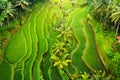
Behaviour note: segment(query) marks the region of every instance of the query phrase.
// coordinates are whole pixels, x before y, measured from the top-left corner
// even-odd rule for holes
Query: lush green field
[[[21,30],[14,36],[11,39],[7,45],[4,52],[4,58],[0,65],[0,80],[66,80],[75,79],[79,78],[80,73],[85,71],[86,72],[92,71],[94,72],[97,70],[105,70],[105,61],[104,63],[103,57],[99,51],[96,41],[95,33],[93,27],[96,26],[94,25],[99,26],[95,20],[93,23],[92,18],[88,17],[88,13],[90,9],[90,5],[86,5],[81,7],[73,7],[69,0],[66,0],[61,3],[61,2],[55,3],[59,0],[54,0],[53,3],[45,3],[42,7],[42,8],[38,6],[30,15],[28,19],[24,25],[23,25]],[[62,61],[59,63],[64,65],[57,65],[57,60],[52,59],[52,55],[59,53],[60,51],[63,52],[62,55],[61,53],[63,62]],[[68,59],[68,64],[64,63],[65,59],[67,61]],[[63,46],[62,50],[63,51],[59,50],[63,44]],[[64,59],[63,58],[64,55],[67,55]],[[64,51],[65,51],[67,52],[65,54]]]

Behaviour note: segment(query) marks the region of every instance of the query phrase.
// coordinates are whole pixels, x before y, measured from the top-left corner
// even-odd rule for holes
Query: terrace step
[[[82,19],[84,20],[81,20],[81,23],[83,27],[83,31],[86,39],[86,46],[83,52],[83,54],[82,58],[85,63],[87,66],[88,67],[93,71],[98,70],[104,70],[104,67],[102,63],[98,54],[98,52],[96,48],[95,39],[93,31],[88,24],[87,25],[86,19]]]
[[[22,72],[22,77],[24,77],[24,73],[23,75],[24,69],[24,65],[25,59],[29,58],[30,54],[31,56],[32,47],[31,49],[32,43],[30,31],[30,21],[29,21],[31,17],[28,19],[28,23],[27,23],[22,27],[24,28],[20,30],[23,30],[24,38],[25,36],[26,42],[27,50],[25,54],[21,60],[22,61],[18,61],[20,62],[16,64],[15,69],[18,71],[14,73],[16,74],[14,75],[21,75]],[[22,69],[21,72],[18,70],[16,69]],[[16,77],[15,79],[17,79]]]
[[[101,24],[94,20],[95,19],[91,16],[90,15],[90,14],[87,15],[88,20],[87,23],[90,24],[88,25],[92,27],[90,28],[94,31],[94,35],[96,40],[96,36],[97,36],[95,33],[97,33],[97,30],[96,32],[95,27],[98,28],[96,27],[101,27]],[[102,62],[105,67],[106,69],[107,67],[106,63],[104,57],[104,56],[99,48],[97,44],[97,41],[95,40],[96,42],[96,47],[99,54],[100,58]]]
[[[72,63],[70,65],[69,63],[66,69],[66,73],[70,73],[67,75],[71,76],[72,79],[72,75],[79,73],[78,72],[77,68],[73,63],[73,61],[72,56],[77,49],[78,48],[77,44],[79,43],[78,39],[76,38],[74,29],[72,27],[73,35],[75,40],[74,40],[76,43],[75,42],[73,47],[72,45],[72,49],[70,54],[71,56]],[[80,9],[75,9],[71,12],[70,10],[70,13],[67,15],[69,15],[66,20],[68,20],[66,22],[67,26],[73,27],[72,24],[76,14],[78,14],[79,10]]]
[[[4,56],[5,59],[10,63],[15,64],[22,60],[25,54],[26,54],[27,48],[26,43],[27,43],[25,38],[23,34],[23,31],[22,30],[20,31],[14,36],[13,37],[8,44],[5,49]],[[18,47],[16,47],[17,44]],[[13,49],[15,50],[12,50]]]
[[[31,55],[27,58],[25,59],[24,68],[24,72],[23,70],[24,76],[24,80],[32,80],[32,75],[33,77],[32,72],[33,61],[34,62],[38,49],[37,51],[37,45],[38,41],[36,33],[36,16],[41,8],[42,7],[37,7],[33,13],[32,13],[30,21],[31,25],[30,23],[30,31],[32,42],[31,49],[32,47]]]
[[[56,39],[55,38],[51,38],[50,36],[51,34],[49,30],[48,31],[49,28],[47,24],[51,23],[49,22],[53,15],[56,10],[57,10],[56,6],[55,7],[54,5],[49,7],[50,9],[50,10],[47,14],[46,19],[45,17],[45,21],[44,25],[45,23],[44,30],[44,34],[47,40],[48,40],[48,45],[49,43],[48,48],[49,49],[48,52],[44,53],[42,57],[43,57],[43,59],[41,64],[42,66],[41,67],[43,74],[43,78],[47,80],[51,78],[49,77],[50,75],[50,68],[52,63],[51,60],[50,56],[51,58],[51,52],[52,54],[51,50],[53,45],[56,41]],[[47,33],[45,33],[46,30]],[[54,37],[55,37],[55,36],[54,35]],[[54,74],[53,73],[53,75],[54,75]]]
[[[83,54],[83,51],[85,47],[85,43],[86,43],[85,37],[82,30],[82,27],[79,21],[80,21],[81,18],[86,17],[87,13],[87,11],[90,9],[87,7],[85,7],[83,8],[77,12],[72,21],[71,26],[73,27],[75,34],[76,37],[79,42],[77,46],[79,46],[75,48],[77,48],[75,52],[73,53],[72,58],[72,64],[76,66],[80,74],[80,71],[89,71],[89,70],[84,63],[81,58]],[[83,14],[84,12],[84,16]],[[80,62],[77,62],[78,61]]]
[[[41,12],[37,15],[36,24],[37,28],[36,28],[38,40],[38,44],[37,47],[38,45],[38,50],[36,58],[34,62],[33,69],[33,75],[36,75],[32,77],[34,78],[32,79],[39,80],[40,80],[42,73],[41,69],[40,68],[40,64],[42,60],[42,55],[46,52],[48,48],[48,44],[46,39],[45,39],[43,30],[44,24],[44,19],[49,7],[51,6],[49,4],[45,4],[41,10]]]

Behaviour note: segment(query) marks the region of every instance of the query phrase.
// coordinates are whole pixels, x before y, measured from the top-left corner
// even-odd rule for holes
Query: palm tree
[[[115,1],[111,2],[111,4],[109,4],[108,9],[108,13],[110,13],[110,18],[112,23],[113,21],[116,26],[117,23],[116,34],[117,36],[120,24],[120,8],[117,4],[117,2],[113,2]]]
[[[58,54],[67,53],[68,51],[65,46],[66,46],[66,43],[64,42],[60,42],[58,39],[57,41],[54,45],[52,51],[54,54],[57,54],[60,53]]]
[[[64,41],[66,41],[68,37],[69,38],[72,37],[73,31],[72,33],[72,28],[71,27],[66,25],[67,24],[61,24],[61,27],[56,29],[59,33],[60,34],[56,37],[58,38],[63,37]]]
[[[69,54],[63,54],[63,56],[61,57],[55,54],[54,53],[51,57],[52,60],[53,58],[54,62],[54,66],[56,67],[57,65],[58,69],[63,69],[65,65],[66,66],[69,65],[67,64],[71,62],[71,60],[67,59],[68,55]]]
[[[8,26],[9,24],[9,18],[12,17],[13,18],[14,17],[15,9],[11,2],[7,2],[7,1],[3,4],[5,5],[3,10],[3,14],[4,13],[8,15],[7,20]]]
[[[120,25],[120,9],[116,11],[117,12],[112,13],[110,17],[112,19],[112,23],[113,21],[116,25],[117,23],[116,34],[117,36]]]
[[[0,25],[2,26],[5,21],[7,21],[7,25],[9,22],[9,18],[13,17],[11,18],[15,17],[14,16],[15,9],[12,3],[10,2],[7,1],[9,0],[4,0],[0,1]],[[7,20],[5,20],[6,18]]]
[[[28,4],[30,3],[25,0],[17,0],[15,3],[15,7],[16,7],[18,11],[17,14],[16,14],[20,23],[21,25],[22,23],[22,14],[23,10],[26,10],[28,5],[30,5]]]
[[[52,51],[53,55],[52,53],[51,59],[55,60],[54,61],[54,66],[56,66],[60,69],[63,69],[65,65],[66,67],[70,61],[71,63],[71,60],[67,59],[67,58],[69,54],[68,53],[68,49],[66,47],[66,43],[64,42],[62,42],[58,40],[57,41],[54,45]]]
[[[11,2],[7,2],[4,8],[4,12],[12,17],[14,17],[14,13],[15,11],[14,7]]]
[[[29,4],[30,3],[25,0],[19,0],[15,2],[15,6],[18,7],[22,8],[23,10],[27,9],[27,7]]]

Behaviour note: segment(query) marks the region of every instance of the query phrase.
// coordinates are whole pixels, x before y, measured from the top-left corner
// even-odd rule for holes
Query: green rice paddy
[[[4,56],[4,58],[0,65],[0,80],[69,80],[69,75],[71,79],[75,79],[75,80],[79,77],[80,73],[80,72],[87,71],[85,72],[100,70],[105,70],[105,64],[102,58],[104,58],[99,54],[101,54],[98,50],[97,43],[96,45],[95,33],[93,29],[94,25],[91,25],[97,23],[95,20],[93,22],[93,18],[89,18],[88,15],[89,9],[90,9],[89,5],[82,7],[73,8],[69,1],[66,0],[66,2],[62,4],[59,5],[55,3],[47,3],[42,6],[42,8],[38,6],[30,15],[28,19],[24,25],[23,25],[21,30],[14,36],[12,38],[7,45],[5,49]],[[69,51],[69,58],[71,59],[71,63],[68,63],[68,66],[65,67],[63,71],[54,66],[53,61],[51,58],[52,53],[53,54],[52,50],[55,43],[57,42],[59,33],[56,29],[57,23],[59,27],[59,23],[62,18],[63,20],[63,10],[58,6],[62,5],[68,12],[66,16],[65,23],[63,21],[63,23],[72,28],[72,36],[74,36],[73,43],[74,44]],[[59,37],[60,41],[64,38]],[[67,4],[68,6],[64,5]],[[96,25],[96,26],[100,26],[98,25]]]

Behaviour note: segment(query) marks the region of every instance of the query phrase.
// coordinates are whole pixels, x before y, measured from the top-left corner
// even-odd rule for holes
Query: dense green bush
[[[32,6],[37,2],[39,1],[36,0],[0,0],[0,27],[7,25],[9,26],[9,21],[10,21],[15,18],[17,18],[19,21],[21,25],[22,23],[21,24],[22,19],[22,15],[24,14],[21,14],[25,11],[29,11],[27,10],[30,9],[31,5]],[[47,1],[49,0],[38,0],[42,3]]]
[[[119,17],[120,13],[120,5],[119,7],[120,3],[118,0],[95,0],[93,1],[92,1],[91,5],[92,3],[92,11],[89,13],[93,13],[91,14],[94,15],[97,20],[103,23],[105,29],[110,29],[115,28],[116,30],[116,35],[120,34],[119,32],[118,34],[119,28],[120,21],[119,23],[120,19],[120,15]]]
[[[93,72],[89,74],[85,72],[81,74],[81,76],[79,80],[113,80],[114,79],[112,75],[109,74],[109,75],[105,72],[107,71],[97,71],[95,72],[93,74]]]

